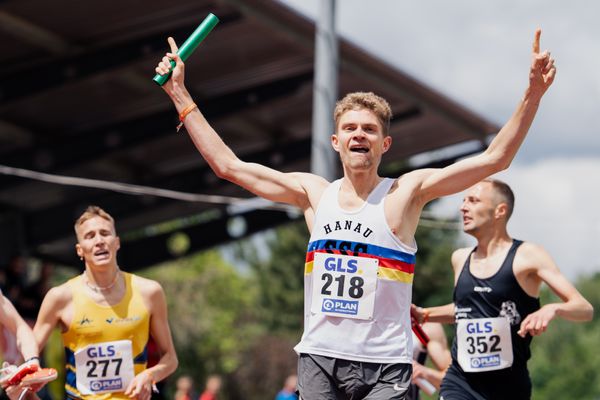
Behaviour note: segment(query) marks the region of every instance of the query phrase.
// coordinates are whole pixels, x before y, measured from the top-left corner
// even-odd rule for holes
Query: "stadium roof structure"
[[[155,194],[186,193],[251,198],[251,194],[215,177],[185,133],[175,133],[176,113],[167,96],[152,81],[154,66],[167,49],[166,36],[174,36],[180,44],[210,11],[219,17],[221,21],[186,64],[187,87],[213,126],[240,158],[265,164],[284,171],[309,171],[310,165],[314,46],[314,22],[273,0],[181,0],[170,2],[154,0],[123,0],[118,5],[100,0],[77,1],[7,0],[0,2],[0,182],[0,261],[3,265],[15,252],[66,265],[80,265],[74,250],[73,222],[88,204],[98,204],[114,215],[123,244],[118,261],[131,271],[177,257],[166,243],[175,231],[188,234],[190,252],[223,243],[297,218],[293,213],[251,207],[233,208],[225,204],[169,198]],[[339,94],[359,90],[376,92],[388,100],[395,115],[390,128],[394,143],[381,165],[387,175],[401,173],[409,156],[473,140],[484,146],[486,138],[499,128],[346,40],[340,40]],[[72,180],[56,177],[65,176],[138,185],[110,190],[72,185]],[[451,163],[454,158],[441,158],[436,165]],[[139,186],[163,189],[159,192],[140,190]],[[146,194],[131,195],[118,190],[132,191]]]

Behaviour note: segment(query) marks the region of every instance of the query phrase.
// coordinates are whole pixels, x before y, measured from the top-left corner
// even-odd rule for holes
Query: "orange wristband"
[[[430,311],[427,309],[423,309],[423,319],[422,323],[424,323],[428,322],[430,314]]]
[[[183,125],[184,121],[188,114],[192,112],[198,106],[194,103],[193,103],[189,105],[180,113],[179,114],[179,119],[180,123],[176,126],[176,131],[179,132],[179,131]]]

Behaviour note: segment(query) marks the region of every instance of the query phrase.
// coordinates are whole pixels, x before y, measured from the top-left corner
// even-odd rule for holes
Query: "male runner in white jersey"
[[[336,128],[331,138],[333,148],[340,154],[345,177],[332,183],[311,173],[283,173],[265,166],[240,160],[222,140],[198,110],[184,84],[184,64],[176,54],[177,48],[173,39],[169,38],[170,50],[154,70],[159,74],[168,74],[171,60],[177,62],[170,80],[162,86],[173,102],[194,144],[216,174],[268,200],[294,205],[302,210],[311,235],[305,264],[305,331],[296,351],[300,354],[298,376],[300,397],[305,400],[353,399],[403,399],[410,381],[412,358],[410,311],[412,281],[416,248],[414,235],[423,207],[431,200],[463,190],[484,178],[509,166],[531,125],[542,97],[553,81],[556,71],[550,54],[539,50],[540,30],[535,35],[528,87],[514,114],[482,154],[461,161],[442,169],[426,169],[410,172],[396,179],[385,179],[377,174],[382,155],[393,143],[388,133],[391,111],[387,102],[371,93],[355,93],[347,96],[337,104],[334,114]]]
[[[445,376],[441,386],[440,394],[444,400],[528,400],[531,396],[531,384],[527,367],[532,337],[545,332],[550,322],[557,316],[573,321],[590,321],[593,315],[593,308],[561,273],[549,255],[541,246],[513,239],[508,233],[506,226],[514,207],[514,196],[510,187],[503,182],[492,179],[486,179],[467,190],[461,209],[465,232],[477,239],[477,247],[457,249],[452,256],[455,279],[454,301],[449,305],[424,309],[415,307],[414,311],[419,318],[427,318],[431,321],[451,323],[456,321],[456,334],[452,349],[452,363]],[[564,302],[547,304],[540,308],[539,297],[540,286],[544,281]]]
[[[178,363],[168,323],[167,307],[164,292],[159,283],[120,270],[117,261],[117,253],[120,247],[120,240],[117,235],[113,218],[98,206],[89,206],[77,220],[74,227],[77,239],[76,252],[85,265],[83,273],[61,285],[49,290],[42,303],[34,330],[38,344],[43,348],[55,326],[61,329],[66,358],[66,377],[65,381],[66,397],[73,399],[150,399],[154,383],[165,378],[175,371]],[[150,334],[157,344],[161,357],[156,365],[146,369],[148,341]]]

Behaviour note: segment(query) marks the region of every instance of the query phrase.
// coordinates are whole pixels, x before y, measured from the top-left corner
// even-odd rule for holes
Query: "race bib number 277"
[[[378,260],[373,258],[361,257],[323,253],[316,253],[314,257],[313,271],[312,302],[311,312],[341,317],[359,319],[371,319],[373,315],[375,295],[377,283]]]
[[[80,393],[85,395],[125,391],[132,380],[134,376],[133,358],[131,341],[127,340],[116,341],[91,344],[75,352],[77,388]]]

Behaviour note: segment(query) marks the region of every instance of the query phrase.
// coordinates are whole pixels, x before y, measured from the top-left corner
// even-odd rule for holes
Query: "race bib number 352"
[[[313,283],[311,312],[341,317],[360,319],[371,319],[373,315],[375,295],[377,283],[378,259],[323,253],[316,253],[314,257],[313,272]]]
[[[134,376],[134,371],[131,340],[122,340],[116,341],[91,344],[75,352],[77,388],[80,393],[85,395],[125,391],[132,380]]]
[[[512,340],[509,320],[504,317],[492,318],[462,319],[457,321],[457,330],[458,360],[460,365],[465,372],[480,372],[503,369],[511,366],[513,362],[513,357]]]

